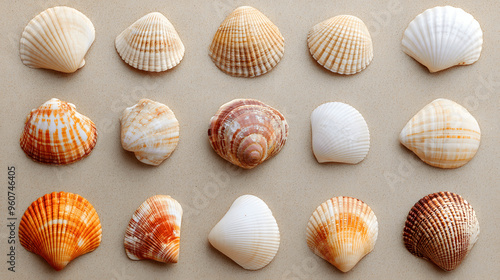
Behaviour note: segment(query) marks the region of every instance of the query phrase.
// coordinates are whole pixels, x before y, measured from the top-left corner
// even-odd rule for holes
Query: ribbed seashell
[[[139,19],[117,36],[115,43],[116,50],[124,61],[131,66],[140,70],[155,72],[165,71],[174,67],[179,64],[183,57],[185,52],[185,48],[177,32],[172,24],[165,16],[158,12],[152,12]]]
[[[100,221],[97,213],[93,206],[84,198],[76,194],[63,192],[53,193],[44,195],[32,203],[25,212],[19,225],[19,240],[22,246],[27,250],[41,256],[55,269],[59,271],[65,267],[69,262],[78,257],[94,250],[100,245],[102,233]]]
[[[311,54],[318,63],[327,69],[335,73],[348,75],[357,73],[365,69],[371,62],[373,58],[373,46],[370,34],[367,27],[362,20],[354,16],[348,15],[339,15],[324,21],[316,25],[309,31],[308,38],[308,46]]]
[[[250,270],[257,270],[262,268],[269,264],[274,258],[279,248],[280,240],[280,232],[276,221],[271,211],[265,202],[253,195],[243,195],[235,200],[226,214],[215,226],[209,234],[208,239],[212,246],[244,268]]]
[[[213,148],[221,157],[234,164],[246,169],[250,169],[255,167],[264,161],[279,153],[286,141],[288,134],[288,125],[283,115],[275,109],[257,100],[249,99],[236,99],[221,106],[216,114],[211,118],[208,133],[210,143]]]
[[[406,147],[412,151],[423,161],[432,166],[443,168],[455,168],[463,166],[473,158],[479,148],[481,135],[480,129],[477,121],[464,107],[450,100],[444,99],[436,99],[421,110],[409,121],[400,133],[400,142]]]
[[[20,56],[23,63],[32,68],[44,68],[67,73],[72,73],[85,65],[84,57],[95,39],[95,30],[93,24],[85,15],[73,8],[61,6],[46,9],[30,21],[23,31],[20,43]]]
[[[343,272],[348,272],[365,256],[373,250],[378,236],[378,224],[376,216],[369,206],[363,202],[355,198],[347,197],[334,197],[321,204],[311,216],[306,231],[306,240],[309,248],[317,255],[329,262]]]
[[[444,270],[449,271],[458,267],[470,251],[476,242],[480,231],[479,224],[472,206],[464,199],[460,195],[448,192],[440,192],[431,194],[423,198],[413,206],[409,213],[404,227],[403,238],[406,248],[413,254],[417,256],[431,261]]]
[[[279,30],[267,17],[255,8],[247,6],[242,6],[233,11],[223,22],[216,32],[209,50],[209,54],[216,66],[221,70],[227,74],[238,77],[256,77],[265,74],[274,68],[279,62],[283,56],[284,52],[284,39]]]
[[[158,165],[168,158],[175,149],[179,140],[179,124],[173,112],[164,104],[147,99],[141,99],[137,104],[124,110],[121,119],[121,143],[123,148],[128,151],[134,152],[137,159],[145,164],[154,165]]]
[[[20,141],[20,146],[27,155],[37,162],[52,164],[68,164],[77,161],[90,154],[96,143],[97,139],[97,131],[93,122],[85,116],[77,112],[74,104],[65,102],[55,98],[53,98],[43,104],[37,109],[33,109],[27,117]]]
[[[131,219],[125,234],[124,245],[128,257],[133,260],[151,259],[159,262],[170,263],[177,263],[179,254],[181,223],[183,211],[181,205],[174,199],[167,195],[156,195],[149,198],[136,210]]]
[[[483,40],[483,33],[479,23],[475,20],[473,16],[461,9],[449,6],[437,7],[429,9],[418,15],[409,25],[405,31],[402,41],[403,51],[423,65],[427,67],[431,73],[443,70],[458,65],[468,65],[476,62],[479,58],[481,53]]]
[[[311,114],[312,142],[313,153],[319,163],[330,162],[339,162],[343,163],[356,164],[362,161],[366,156],[370,147],[370,136],[368,126],[362,115],[354,108],[347,104],[339,102],[328,102],[317,107]]]

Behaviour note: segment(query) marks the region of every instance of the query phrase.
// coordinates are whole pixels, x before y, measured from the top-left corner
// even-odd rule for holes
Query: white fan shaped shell
[[[154,72],[159,72],[168,70],[178,65],[183,58],[185,51],[185,47],[171,22],[162,14],[158,12],[153,12],[144,16],[139,19],[117,36],[115,43],[116,50],[124,61],[131,66],[140,70]]]
[[[430,72],[437,72],[458,65],[467,65],[476,62],[479,58],[481,53],[483,40],[483,33],[479,23],[475,20],[473,16],[461,9],[449,6],[437,7],[429,9],[418,15],[409,25],[404,33],[402,44],[404,52],[428,68]]]
[[[271,262],[277,253],[280,241],[280,235],[278,225],[271,211],[264,201],[257,197],[252,195],[243,195],[236,199],[226,214],[211,231],[208,238],[213,247],[220,251],[245,269],[252,270],[257,270],[263,268]]]
[[[361,162],[366,156],[370,147],[370,136],[368,126],[362,115],[354,108],[347,104],[339,102],[328,102],[317,107],[311,114],[312,144],[313,152],[316,158],[319,163],[332,162],[337,162],[353,164]]]
[[[20,56],[23,63],[32,68],[44,68],[58,71],[66,73],[70,73],[74,72],[85,65],[84,57],[95,39],[95,30],[91,21],[83,14],[75,9],[69,7],[59,6],[45,10],[30,21],[23,31],[20,43]]]

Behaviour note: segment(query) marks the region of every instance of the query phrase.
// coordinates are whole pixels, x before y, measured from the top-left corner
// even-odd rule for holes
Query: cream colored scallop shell
[[[279,248],[280,240],[280,232],[276,221],[271,211],[265,202],[253,195],[243,195],[234,201],[227,213],[225,215],[210,232],[208,239],[212,246],[230,258],[245,269],[252,270],[257,270],[262,268],[269,264],[274,258]]]
[[[165,16],[158,12],[152,12],[139,19],[117,36],[115,43],[116,50],[124,61],[131,66],[140,70],[155,72],[165,71],[174,67],[179,64],[183,57],[185,52],[185,48],[175,28]]]
[[[373,250],[378,236],[378,222],[376,216],[369,206],[360,200],[349,197],[334,197],[321,204],[311,216],[306,231],[306,240],[309,247],[314,253],[329,262],[343,272],[348,272],[365,256]]]
[[[368,29],[362,20],[354,16],[348,15],[339,15],[324,21],[316,25],[309,31],[308,38],[308,46],[311,54],[318,63],[327,69],[335,73],[348,75],[357,73],[365,69],[371,62],[373,58],[373,44]]]
[[[470,204],[464,199],[460,195],[448,192],[440,192],[428,195],[417,202],[409,212],[405,225],[403,235],[404,243],[409,252],[417,256],[431,261],[444,270],[449,271],[458,267],[468,254],[477,241],[480,230],[479,225],[475,212]]]
[[[461,9],[449,6],[437,7],[429,9],[418,15],[409,25],[404,33],[402,44],[404,52],[428,68],[430,72],[437,72],[458,65],[467,65],[476,62],[479,58],[481,53],[483,40],[483,33],[479,23],[475,20],[473,16]]]
[[[256,77],[266,73],[273,69],[280,61],[284,53],[284,39],[279,30],[267,17],[255,8],[247,6],[242,6],[233,11],[223,22],[215,34],[211,45],[209,49],[209,54],[216,66],[221,70],[227,74],[238,77]]]
[[[462,106],[450,100],[444,99],[436,99],[421,110],[409,121],[400,133],[400,142],[406,147],[412,151],[423,161],[432,166],[443,168],[455,168],[463,166],[474,157],[479,147],[481,135],[480,128],[475,118]]]
[[[339,102],[328,102],[317,107],[311,114],[312,142],[313,153],[319,163],[330,162],[339,162],[343,163],[356,164],[362,161],[366,156],[370,147],[370,133],[366,122],[361,114],[354,108],[347,104]]]
[[[179,140],[179,124],[173,112],[164,104],[147,99],[141,99],[137,104],[124,110],[121,119],[121,143],[123,148],[128,151],[134,152],[137,159],[145,164],[154,165],[158,165],[168,158],[175,149]]]
[[[73,8],[61,6],[57,6],[44,11],[31,20],[25,28],[20,41],[20,56],[23,63],[32,68],[44,68],[66,73],[70,73],[74,72],[85,65],[84,57],[95,39],[95,30],[93,24],[85,15]]]

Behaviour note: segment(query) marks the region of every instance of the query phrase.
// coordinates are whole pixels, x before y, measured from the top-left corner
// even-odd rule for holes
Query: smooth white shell
[[[169,20],[163,15],[157,12],[153,12],[144,16],[139,19],[117,36],[115,43],[116,50],[124,61],[131,66],[140,70],[154,72],[165,71],[174,67],[180,63],[185,53],[185,48],[176,30]]]
[[[328,102],[317,107],[311,114],[312,142],[313,153],[319,163],[330,162],[337,162],[353,164],[361,162],[366,156],[370,147],[370,133],[366,122],[361,114],[356,109],[349,105],[339,102]]]
[[[456,168],[464,165],[473,158],[479,148],[481,135],[479,124],[473,116],[462,106],[450,100],[444,99],[436,99],[418,112],[406,125],[400,133],[400,142],[406,147],[412,151],[423,161],[432,166],[443,168]]]
[[[409,25],[404,33],[402,44],[404,52],[428,68],[430,72],[437,72],[458,65],[466,65],[471,64],[478,60],[481,54],[483,39],[483,33],[479,23],[475,20],[473,16],[461,9],[448,6],[443,7],[437,7],[429,9],[418,15]]]
[[[30,21],[24,30],[20,42],[20,56],[23,63],[32,68],[44,68],[66,73],[70,73],[74,72],[85,65],[84,57],[93,42],[95,38],[95,30],[91,21],[83,14],[75,9],[69,7],[59,6],[45,10]]]
[[[252,270],[257,270],[263,268],[271,262],[277,253],[280,242],[280,235],[278,225],[271,211],[264,201],[257,197],[252,195],[243,195],[236,199],[226,214],[211,231],[208,238],[213,247],[220,251],[245,269]]]

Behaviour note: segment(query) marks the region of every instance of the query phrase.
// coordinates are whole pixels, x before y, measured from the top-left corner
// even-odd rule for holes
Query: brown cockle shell
[[[234,10],[223,22],[216,32],[209,50],[209,54],[216,66],[221,70],[227,74],[238,77],[256,77],[265,74],[274,68],[279,62],[283,56],[284,52],[284,39],[277,26],[272,23],[267,17],[255,8],[247,6],[243,6]]]
[[[472,206],[464,199],[460,195],[448,192],[440,192],[428,195],[417,202],[409,212],[404,229],[403,236],[404,244],[410,253],[431,261],[444,270],[449,271],[457,268],[470,251],[476,242],[480,231],[479,224]]]
[[[306,231],[306,239],[308,246],[313,252],[333,265],[343,272],[348,272],[365,256],[373,250],[378,236],[378,222],[376,216],[370,207],[359,199],[341,196],[332,198],[321,204],[311,216]]]
[[[87,117],[77,112],[74,104],[69,103],[53,98],[43,104],[37,109],[32,110],[27,117],[20,141],[20,145],[24,152],[35,161],[43,163],[54,164],[68,164],[77,161],[90,154],[96,143],[97,139],[97,131],[93,122]]]
[[[131,219],[125,234],[124,245],[128,257],[133,260],[149,259],[166,263],[177,263],[179,251],[181,222],[183,211],[181,205],[174,199],[167,195],[156,195],[149,198],[136,210]]]
[[[221,157],[234,164],[246,169],[251,169],[280,152],[286,141],[288,134],[288,125],[283,115],[275,109],[257,100],[249,99],[236,99],[221,106],[215,115],[211,119],[208,131],[209,140],[212,147]]]
[[[19,227],[19,240],[22,246],[27,250],[43,257],[52,267],[58,271],[62,269],[72,260],[81,255],[85,254],[94,250],[100,245],[102,233],[100,221],[97,213],[93,206],[84,198],[76,194],[63,192],[53,193],[44,195],[32,203],[25,212],[21,220]]]

